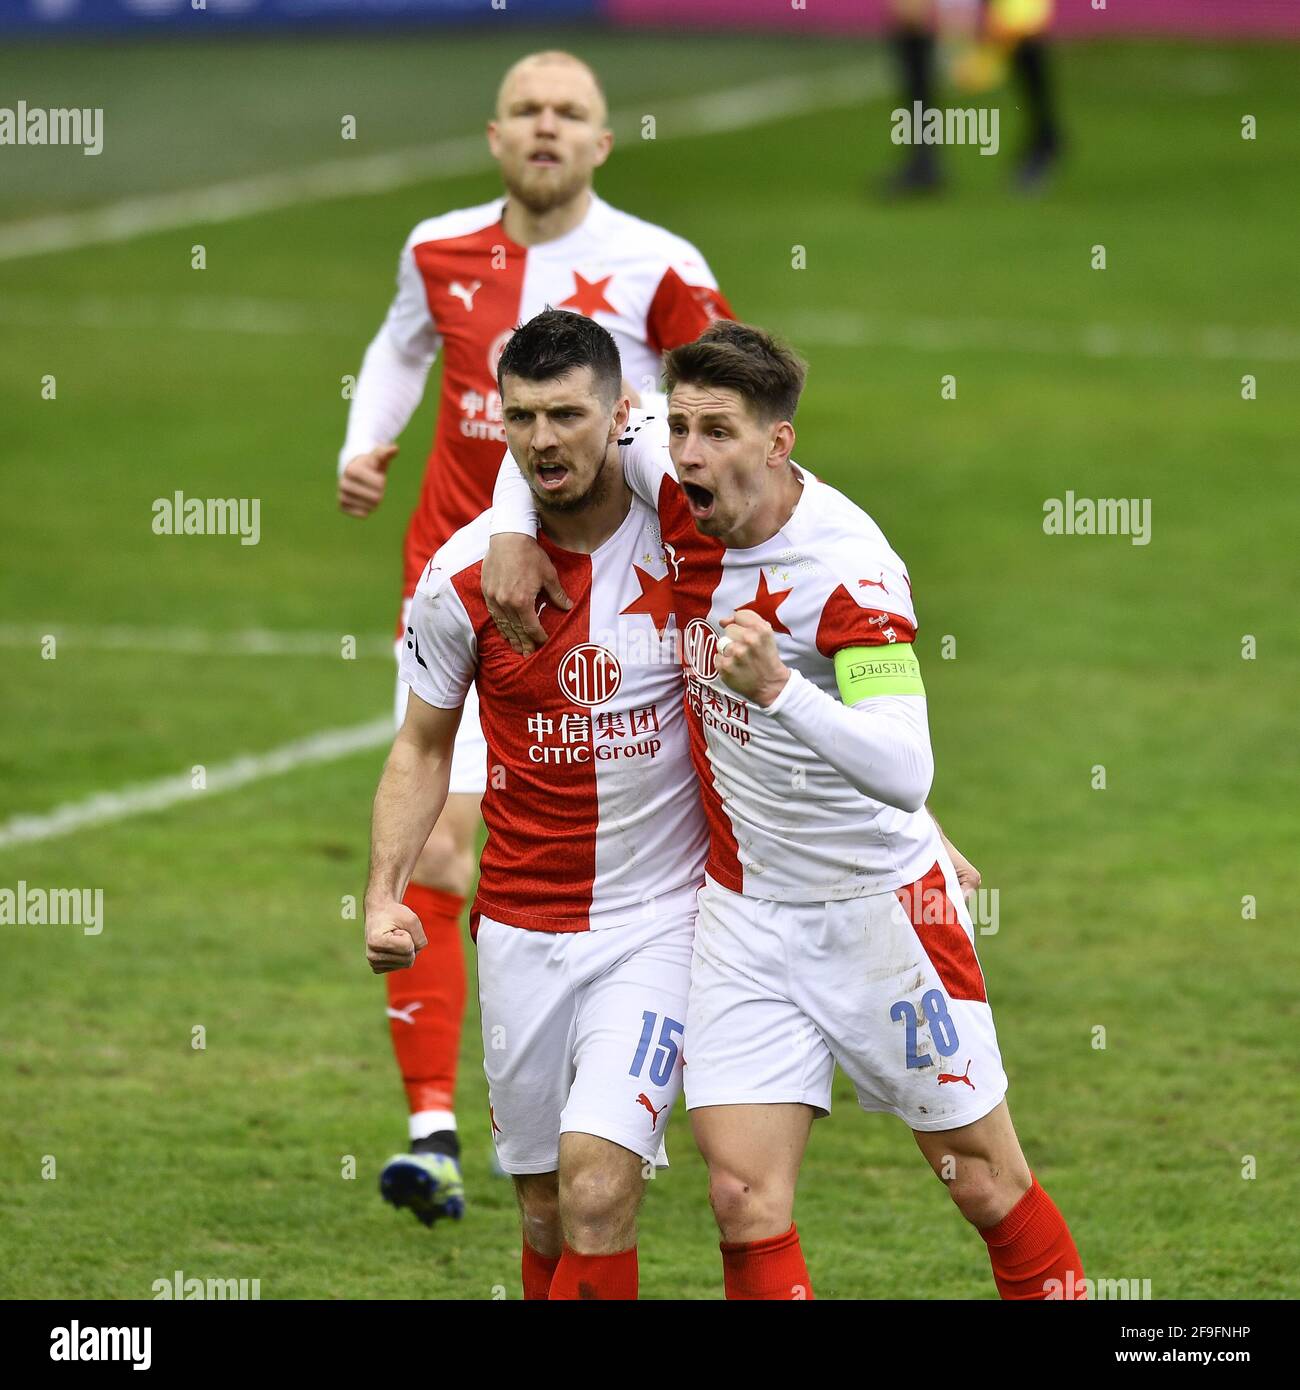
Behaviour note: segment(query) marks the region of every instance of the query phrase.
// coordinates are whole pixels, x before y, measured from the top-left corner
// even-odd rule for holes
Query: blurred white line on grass
[[[99,793],[40,814],[16,816],[0,824],[0,850],[50,839],[199,800],[289,772],[300,767],[327,763],[392,742],[394,732],[391,715],[358,725],[323,731],[259,754],[248,754],[206,768],[205,788],[196,791],[190,771]]]
[[[162,297],[85,295],[66,299],[45,295],[7,294],[0,303],[0,325],[52,331],[70,327],[111,331],[168,329],[172,330],[318,337],[331,334],[351,338],[365,331],[366,325],[359,320],[351,325],[346,318],[305,302],[238,296],[211,295]]]
[[[770,325],[792,336],[796,343],[853,348],[900,348],[916,351],[999,351],[1093,358],[1152,358],[1294,362],[1300,360],[1300,333],[1288,328],[1217,325],[1124,326],[1096,322],[1031,324],[989,319],[887,318],[834,309],[808,309],[786,318],[773,315]],[[334,334],[351,339],[370,331],[370,321],[349,318],[348,310],[310,302],[241,296],[161,297],[156,298],[87,296],[64,300],[46,295],[10,295],[0,302],[0,324],[55,331],[64,328],[138,329],[292,336]]]
[[[483,134],[476,133],[385,153],[329,160],[300,168],[252,176],[188,190],[129,198],[95,208],[0,224],[0,262],[107,244],[183,227],[218,223],[332,199],[385,193],[419,183],[480,172],[493,167]],[[656,141],[744,129],[806,113],[852,105],[878,98],[890,88],[885,66],[873,63],[769,79],[669,102],[656,111]],[[611,116],[611,125],[627,151],[641,147],[642,112],[620,112]]]
[[[247,629],[226,632],[189,629],[142,628],[123,626],[72,628],[54,622],[48,626],[0,624],[0,649],[30,649],[34,656],[47,636],[53,636],[65,653],[81,650],[153,652],[187,654],[251,656],[317,656],[344,659],[343,641],[351,634],[340,633]],[[354,637],[356,657],[392,659],[393,643],[381,637]]]
[[[1240,328],[1224,325],[1134,326],[1100,323],[1024,323],[986,319],[890,319],[848,311],[810,310],[796,313],[780,325],[795,343],[847,348],[900,348],[919,351],[999,351],[1095,358],[1152,358],[1294,362],[1300,359],[1300,333],[1288,328]]]

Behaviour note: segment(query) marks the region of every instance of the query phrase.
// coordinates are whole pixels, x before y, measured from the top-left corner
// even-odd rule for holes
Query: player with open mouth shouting
[[[985,1242],[1002,1297],[1041,1300],[1054,1288],[1081,1289],[1083,1269],[1068,1226],[1025,1162],[1005,1101],[1006,1080],[968,916],[951,859],[923,805],[934,775],[925,694],[914,646],[916,620],[908,572],[870,516],[792,461],[794,415],[806,373],[801,361],[765,333],[736,323],[718,323],[665,358],[669,400],[666,434],[648,423],[624,437],[620,451],[625,481],[658,512],[675,613],[682,630],[692,745],[710,829],[710,849],[697,920],[686,1034],[686,1101],[710,1175],[710,1196],[721,1232],[725,1288],[729,1298],[811,1298],[812,1288],[792,1217],[796,1184],[812,1120],[829,1112],[835,1063],[853,1082],[862,1109],[893,1112],[911,1128],[922,1153]],[[485,589],[503,630],[517,642],[536,634],[531,596],[556,577],[528,535],[496,535]],[[531,491],[512,462],[506,461],[494,499],[493,531],[531,532]]]

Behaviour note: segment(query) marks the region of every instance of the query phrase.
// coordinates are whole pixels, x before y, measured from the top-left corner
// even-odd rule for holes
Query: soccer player
[[[487,507],[507,437],[496,376],[499,355],[515,326],[550,305],[569,307],[604,324],[618,342],[625,376],[646,390],[659,381],[662,351],[693,339],[713,318],[731,313],[699,251],[679,237],[609,206],[593,193],[593,177],[612,149],[604,96],[590,67],[566,52],[542,52],[525,57],[506,72],[486,134],[504,183],[506,196],[418,223],[399,258],[396,294],[386,319],[364,356],[340,456],[339,503],[345,514],[364,518],[381,502],[397,439],[422,398],[432,362],[441,350],[444,364],[436,433],[419,500],[406,533],[401,633],[412,594],[430,555]],[[453,1095],[466,984],[459,923],[473,869],[473,852],[485,779],[485,748],[472,686],[458,730],[445,807],[417,859],[404,902],[420,919],[428,944],[411,969],[388,976],[388,1018],[408,1100],[410,1153],[394,1156],[381,1174],[381,1191],[394,1205],[410,1207],[423,1222],[464,1211]],[[401,724],[407,686],[397,680],[396,719]]]
[[[998,1291],[1006,1299],[1043,1299],[1051,1287],[1080,1288],[1083,1272],[1070,1230],[1024,1160],[1005,1101],[1006,1082],[970,922],[949,855],[923,805],[934,773],[924,690],[913,644],[917,624],[907,571],[874,522],[853,503],[790,460],[805,367],[793,354],[757,329],[721,322],[667,357],[668,439],[644,427],[623,450],[624,473],[635,494],[655,503],[673,571],[673,599],[683,635],[693,747],[710,825],[710,852],[699,902],[686,1037],[686,1097],[697,1141],[708,1164],[729,1299],[811,1298],[812,1287],[792,1217],[796,1183],[812,1120],[830,1110],[832,1074],[837,1061],[854,1085],[862,1109],[893,1112],[911,1128],[922,1153],[987,1246]],[[497,488],[494,530],[528,530],[520,480],[507,465]],[[493,543],[512,575],[528,569],[532,542],[502,535]],[[518,607],[501,618],[515,632],[529,627]],[[534,564],[523,587],[534,592],[548,569]]]
[[[662,1137],[681,1084],[680,1047],[689,981],[692,927],[708,837],[692,768],[670,588],[644,567],[662,567],[657,516],[625,485],[614,446],[629,421],[618,353],[610,334],[583,316],[552,310],[519,328],[499,365],[506,432],[541,518],[541,542],[573,601],[568,609],[547,602],[538,618],[550,641],[522,662],[497,632],[480,594],[480,573],[489,538],[490,512],[457,531],[430,561],[416,589],[402,646],[401,675],[412,691],[375,799],[366,919],[367,955],[375,971],[408,969],[427,936],[417,914],[403,901],[406,885],[450,785],[455,734],[473,684],[492,768],[482,805],[489,832],[473,911],[492,1130],[501,1166],[514,1178],[523,1224],[522,1272],[525,1298],[636,1298],[636,1216],[645,1181],[663,1158]]]
[[[1053,12],[1053,0],[893,0],[894,26],[891,40],[900,73],[903,100],[910,110],[916,102],[926,109],[933,107],[936,35],[959,36],[964,45],[952,73],[958,88],[980,94],[1002,84],[1010,65],[1023,94],[1028,123],[1023,151],[1016,169],[1016,183],[1023,192],[1036,192],[1048,178],[1060,155],[1061,140],[1052,87],[1047,38]],[[902,196],[934,192],[942,188],[943,178],[936,147],[917,143],[885,185],[888,193]]]

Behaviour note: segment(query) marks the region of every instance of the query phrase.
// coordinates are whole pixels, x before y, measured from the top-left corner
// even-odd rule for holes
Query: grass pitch
[[[1003,94],[1003,158],[949,150],[950,196],[918,206],[883,206],[867,187],[894,159],[877,48],[850,43],[559,36],[603,69],[615,108],[638,113],[702,90],[863,65],[864,103],[685,138],[625,142],[600,177],[604,197],[698,242],[740,315],[787,333],[812,362],[797,457],[867,506],[911,567],[939,770],[931,803],[998,895],[998,930],[979,941],[1026,1154],[1070,1221],[1092,1277],[1150,1279],[1154,1297],[1297,1296],[1295,1265],[1279,1241],[1300,1196],[1294,1036],[1299,949],[1285,905],[1283,862],[1293,862],[1300,769],[1287,729],[1297,683],[1297,301],[1292,220],[1300,133],[1288,118],[1294,54],[1282,48],[1100,45],[1059,54],[1070,159],[1055,190],[1028,204],[1006,192],[1017,114]],[[7,490],[0,583],[0,821],[382,715],[392,695],[388,637],[400,583],[400,541],[431,434],[433,390],[407,431],[385,506],[362,526],[334,510],[334,458],[345,422],[340,390],[386,307],[397,249],[418,218],[494,195],[492,174],[440,178],[419,186],[0,263],[0,398]],[[460,1097],[470,1209],[462,1225],[427,1231],[380,1204],[375,1173],[406,1133],[382,998],[340,904],[363,891],[368,805],[383,753],[377,749],[74,835],[0,849],[0,885],[102,887],[106,928],[0,927],[0,1173],[6,1297],[142,1297],[171,1274],[261,1279],[262,1297],[517,1297],[518,1233],[508,1184],[492,1179],[476,1011],[467,1018]],[[104,105],[106,152],[7,151],[0,222],[340,158],[340,117],[358,116],[357,156],[474,131],[506,62],[553,37],[531,31],[512,45],[495,36],[117,45],[112,49],[12,48],[0,55],[0,89],[36,104]],[[989,1297],[985,1254],[894,1119],[861,1116],[841,1086],[835,1114],[815,1127],[796,1215],[820,1297]],[[651,1184],[642,1226],[644,1296],[719,1298],[720,1271],[702,1166],[678,1114],[671,1172]],[[261,498],[262,543],[153,535],[151,504],[174,493]],[[1044,535],[1043,504],[1066,494],[1151,499],[1152,539]],[[220,637],[249,628],[358,636],[361,656],[243,654]],[[117,650],[95,644],[114,626],[138,633]],[[205,651],[166,633],[215,634]]]

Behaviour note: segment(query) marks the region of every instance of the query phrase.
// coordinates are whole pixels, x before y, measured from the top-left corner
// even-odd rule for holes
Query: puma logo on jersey
[[[635,1099],[635,1103],[639,1104],[648,1110],[652,1118],[652,1133],[657,1125],[658,1117],[668,1108],[667,1105],[656,1110],[652,1103],[645,1093],[639,1093]]]
[[[422,1001],[416,1001],[401,1009],[397,1009],[390,1006],[386,1009],[387,1016],[409,1024],[414,1025],[415,1021],[413,1017],[414,1012],[422,1008]]]
[[[427,671],[428,667],[421,654],[418,645],[418,641],[415,636],[413,628],[408,626],[406,631],[409,639],[406,644],[408,650],[413,651],[415,659],[419,665],[424,667]]]
[[[884,592],[888,592],[887,587],[883,580],[883,571],[882,569],[880,581],[872,581],[865,579],[859,579],[858,583],[860,587],[880,587]]]
[[[975,1089],[974,1084],[969,1078],[969,1068],[971,1064],[969,1059],[966,1065],[965,1072],[961,1075],[946,1073],[940,1073],[938,1077],[938,1084],[953,1083],[963,1083],[967,1085],[972,1089]]]
[[[466,308],[467,312],[473,310],[473,298],[482,285],[481,281],[476,280],[468,289],[458,281],[453,281],[448,287],[448,292],[462,301]]]

